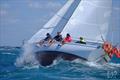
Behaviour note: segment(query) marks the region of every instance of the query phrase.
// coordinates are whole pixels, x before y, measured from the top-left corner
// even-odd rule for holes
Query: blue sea
[[[105,65],[100,65],[89,62],[87,63],[80,63],[79,60],[72,61],[72,62],[62,60],[56,61],[51,65],[46,67],[44,67],[40,65],[25,65],[21,66],[21,67],[16,65],[16,60],[22,53],[22,48],[16,47],[1,47],[0,50],[0,80],[120,80],[120,59],[118,59],[114,56],[111,62]]]

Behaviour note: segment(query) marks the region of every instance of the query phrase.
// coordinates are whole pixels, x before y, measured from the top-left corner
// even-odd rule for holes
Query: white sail
[[[61,31],[62,31],[62,30],[66,24],[73,13],[76,8],[80,2],[80,0],[70,0],[62,7],[64,8],[61,8],[59,12],[56,14],[55,15],[48,23],[44,25],[44,27],[37,32],[28,42],[31,43],[39,41],[42,37],[45,37],[46,33],[51,33],[53,37],[55,34],[56,36],[56,32]]]
[[[120,16],[119,18],[120,14],[120,1],[118,0],[113,0],[112,8],[112,12],[111,21],[109,27],[110,25],[107,37],[107,41],[110,41],[112,44],[117,46],[117,44],[120,48]]]
[[[82,0],[80,4],[79,5],[70,19],[65,27],[62,32],[63,35],[66,35],[66,33],[70,33],[72,37],[76,39],[77,37],[77,40],[80,36],[93,40],[91,41],[96,40],[102,40],[101,35],[106,39],[106,35],[108,31],[108,28],[110,20],[112,8],[112,0]]]

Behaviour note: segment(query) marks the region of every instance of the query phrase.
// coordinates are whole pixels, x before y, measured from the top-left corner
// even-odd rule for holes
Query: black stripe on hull
[[[88,61],[88,60],[82,57],[74,55],[74,54],[67,53],[63,52],[53,51],[40,51],[36,52],[36,58],[42,66],[47,66],[52,64],[54,60],[58,58],[62,58],[64,60],[72,61],[76,59],[80,59],[84,61]]]

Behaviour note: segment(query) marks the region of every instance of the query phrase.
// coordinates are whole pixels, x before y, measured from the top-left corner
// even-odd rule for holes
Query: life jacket
[[[70,37],[66,37],[64,40],[64,42],[71,42],[72,40],[72,38]]]
[[[85,42],[85,41],[83,37],[80,37],[80,42]]]
[[[112,49],[112,53],[116,55],[117,58],[120,58],[120,49],[119,49],[115,47],[115,48]]]
[[[117,57],[120,58],[120,48],[118,48],[118,53]]]
[[[117,58],[120,58],[120,49],[119,49],[115,47],[111,47],[113,46],[109,43],[107,42],[105,42],[102,47],[103,47],[104,51],[110,56],[110,58],[115,54]]]

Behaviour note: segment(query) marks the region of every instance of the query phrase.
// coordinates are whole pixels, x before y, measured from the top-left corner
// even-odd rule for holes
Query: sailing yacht
[[[71,61],[78,58],[82,60],[83,61],[90,61],[102,64],[104,64],[110,61],[110,57],[109,56],[105,58],[105,54],[106,54],[102,48],[98,48],[98,46],[100,46],[103,44],[104,40],[107,41],[109,41],[114,44],[119,43],[120,39],[120,30],[118,20],[119,22],[120,18],[119,19],[114,18],[115,21],[113,21],[113,17],[114,15],[118,15],[119,12],[120,14],[120,10],[118,9],[113,8],[112,1],[113,0],[68,0],[66,4],[54,15],[52,19],[51,19],[34,35],[32,37],[26,44],[28,44],[33,47],[34,51],[36,55],[37,60],[44,66],[45,66],[52,63],[54,59],[58,58],[62,58],[65,60],[69,60]],[[46,33],[50,33],[52,37],[56,36],[57,32],[61,32],[61,33],[64,38],[67,33],[68,33],[72,36],[73,40],[72,42],[59,46],[60,42],[54,43],[50,46],[41,46],[35,43],[45,38]],[[86,43],[86,44],[75,43],[77,42],[75,41],[79,41],[79,37],[83,37],[85,39]],[[113,41],[113,37],[117,39]],[[116,26],[112,26],[115,24],[117,24]],[[115,11],[116,13],[116,14],[112,12]],[[113,30],[114,29],[113,33],[111,30]],[[112,37],[109,36],[112,35]]]

